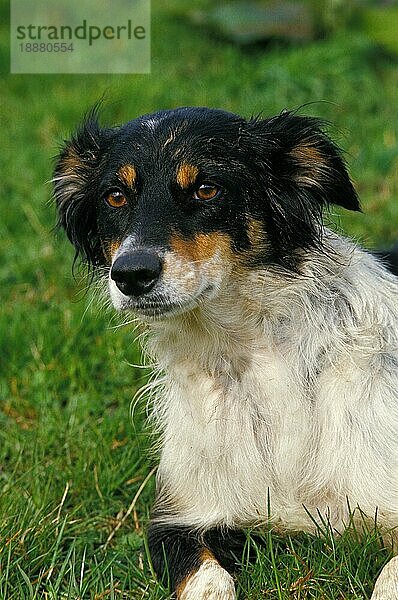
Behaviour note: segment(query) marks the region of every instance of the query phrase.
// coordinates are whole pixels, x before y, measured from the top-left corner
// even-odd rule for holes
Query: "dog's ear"
[[[56,160],[53,179],[54,193],[58,214],[57,226],[63,228],[76,250],[75,260],[79,256],[91,266],[99,265],[103,260],[103,255],[98,234],[95,207],[96,200],[95,193],[95,183],[100,164],[106,153],[106,149],[115,130],[99,127],[97,109],[93,108],[87,115],[70,140],[65,142]]]
[[[290,246],[303,247],[310,246],[317,242],[319,227],[322,221],[322,209],[331,204],[338,205],[350,210],[360,210],[359,200],[349,176],[340,150],[324,132],[325,123],[318,119],[300,116],[286,111],[271,119],[253,119],[248,122],[249,133],[254,150],[253,159],[259,163],[259,170],[263,175],[262,188],[266,191],[270,216],[274,220],[277,231],[287,239],[291,238]]]

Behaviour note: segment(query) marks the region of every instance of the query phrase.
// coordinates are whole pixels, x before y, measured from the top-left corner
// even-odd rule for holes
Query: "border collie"
[[[155,357],[161,376],[152,414],[160,430],[161,449],[157,480],[157,497],[148,534],[152,562],[160,578],[166,573],[179,600],[233,600],[235,593],[228,548],[243,528],[271,522],[287,531],[314,530],[314,515],[324,518],[339,532],[353,519],[348,506],[373,519],[377,511],[379,525],[387,531],[398,526],[398,279],[379,259],[323,226],[322,210],[332,204],[354,211],[361,209],[339,148],[329,139],[322,121],[285,111],[275,117],[246,119],[226,111],[203,108],[180,108],[142,116],[116,128],[99,127],[96,111],[91,112],[61,151],[55,168],[54,185],[59,221],[80,257],[97,273],[116,310],[134,315],[148,329],[148,352]],[[372,599],[398,599],[398,562],[393,558],[379,576]]]

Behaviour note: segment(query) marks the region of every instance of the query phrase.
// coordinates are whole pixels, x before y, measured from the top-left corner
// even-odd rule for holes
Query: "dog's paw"
[[[398,556],[390,560],[381,572],[376,582],[373,593],[370,600],[398,600]]]
[[[204,561],[198,570],[185,581],[178,591],[177,596],[178,600],[235,600],[236,596],[234,583],[232,577],[226,570],[222,568],[216,560],[209,559]]]

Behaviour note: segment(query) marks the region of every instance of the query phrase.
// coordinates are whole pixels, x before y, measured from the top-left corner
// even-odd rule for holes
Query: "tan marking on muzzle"
[[[170,242],[172,250],[183,259],[198,262],[203,262],[213,257],[218,250],[225,256],[231,255],[231,239],[228,234],[217,232],[209,234],[200,233],[190,239],[186,239],[177,234],[172,235]]]
[[[120,247],[121,243],[121,241],[114,240],[112,241],[105,241],[103,244],[103,251],[105,255],[105,258],[110,262],[112,262],[112,260],[116,253]]]

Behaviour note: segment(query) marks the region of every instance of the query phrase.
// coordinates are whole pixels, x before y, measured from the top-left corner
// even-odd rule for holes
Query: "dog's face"
[[[317,120],[285,113],[271,119],[249,121],[224,111],[201,108],[182,108],[143,116],[117,128],[100,128],[94,113],[90,114],[70,142],[66,142],[57,162],[54,179],[59,222],[65,229],[76,250],[92,267],[108,267],[110,292],[114,306],[120,310],[130,309],[143,317],[170,316],[193,308],[218,294],[227,280],[235,273],[263,266],[294,271],[299,269],[299,250],[308,249],[319,243],[322,208],[332,202],[353,210],[359,209],[358,201],[337,148],[322,131]]]

